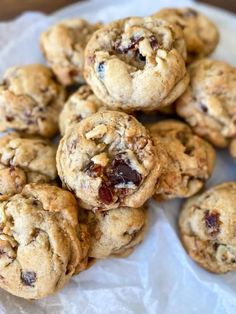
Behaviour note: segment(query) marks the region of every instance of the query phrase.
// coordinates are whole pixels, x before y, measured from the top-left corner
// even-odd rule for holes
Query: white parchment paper
[[[215,275],[207,272],[196,265],[186,254],[179,240],[177,226],[178,211],[182,201],[171,201],[159,204],[154,201],[150,201],[150,226],[148,234],[145,240],[135,251],[132,255],[125,259],[110,259],[98,262],[90,269],[73,278],[69,284],[61,291],[55,295],[39,301],[28,301],[12,296],[4,291],[0,290],[0,313],[24,313],[37,314],[46,313],[51,314],[66,313],[70,314],[79,313],[99,313],[103,314],[110,313],[118,314],[139,313],[190,314],[194,313],[209,314],[236,314],[236,273],[229,273],[225,275]],[[236,16],[207,6],[199,5],[189,1],[155,0],[137,0],[123,1],[94,0],[80,4],[73,5],[49,17],[38,13],[27,13],[11,23],[0,23],[0,76],[8,66],[37,62],[43,62],[38,46],[39,33],[55,21],[70,17],[81,16],[93,21],[107,21],[131,15],[147,15],[156,11],[163,6],[178,6],[191,5],[208,15],[220,28],[221,42],[213,57],[221,59],[236,65]],[[226,151],[219,151],[214,175],[207,185],[210,186],[228,180],[236,180],[236,166]]]

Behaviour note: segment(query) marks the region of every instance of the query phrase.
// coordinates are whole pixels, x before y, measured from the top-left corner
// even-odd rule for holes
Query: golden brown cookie
[[[183,32],[186,43],[187,49],[187,61],[188,63],[192,62],[197,59],[203,58],[213,52],[217,45],[219,41],[219,33],[215,24],[211,21],[203,14],[191,8],[164,8],[155,14],[156,17],[163,19],[181,28]]]
[[[56,147],[54,146],[47,140],[38,138],[26,138],[17,133],[9,133],[0,138],[0,195],[9,194],[15,194],[20,192],[27,183],[42,183],[51,182],[57,178],[56,159]]]
[[[216,186],[199,195],[188,200],[184,205],[179,219],[180,235],[184,246],[189,254],[199,265],[212,272],[217,273],[224,273],[230,271],[236,270],[236,243],[235,234],[236,212],[236,182],[226,182]]]
[[[228,144],[230,139],[236,136],[236,126],[235,122],[236,116],[236,105],[235,101],[236,97],[236,68],[223,62],[209,59],[202,59],[191,64],[188,69],[190,76],[190,85],[184,94],[176,101],[176,111],[193,129],[198,135],[206,139],[214,145],[220,147],[226,147]]]
[[[162,154],[161,157],[163,167],[163,171],[157,183],[155,197],[159,200],[176,198],[179,197],[189,197],[197,193],[201,189],[212,174],[215,162],[215,152],[211,145],[193,133],[191,129],[186,124],[176,120],[165,120],[153,124],[149,126],[152,135],[156,144],[157,153]],[[163,146],[163,150],[161,150],[161,146]]]
[[[108,108],[113,110],[120,109],[124,111],[130,112],[138,110],[149,111],[157,110],[158,108],[166,106],[174,102],[185,90],[189,82],[189,78],[185,66],[186,48],[185,43],[181,29],[162,20],[154,17],[132,17],[113,22],[103,27],[92,36],[87,45],[85,52],[85,78],[97,97],[104,102]]]
[[[0,196],[0,287],[17,296],[29,299],[38,299],[51,294],[62,288],[68,282],[71,277],[80,266],[80,264],[84,265],[85,256],[83,254],[82,246],[78,236],[78,231],[77,202],[71,193],[56,187],[44,184],[31,184],[25,186],[22,192],[13,196]]]
[[[55,80],[52,71],[48,68],[42,65],[36,64],[10,68],[5,73],[3,82],[0,86],[0,131],[4,131],[8,129],[13,129],[27,134],[40,135],[44,137],[52,137],[58,132],[58,118],[64,102],[65,96],[64,90]]]
[[[64,135],[67,128],[87,117],[97,112],[104,104],[96,97],[91,89],[88,85],[83,85],[73,94],[71,96],[67,101],[64,106],[59,118],[59,123],[61,135]]]
[[[131,254],[135,246],[142,242],[146,233],[147,225],[147,210],[143,208],[118,208],[108,211],[85,211],[84,214],[85,218],[84,219],[88,227],[91,237],[91,242],[88,256],[94,258],[99,259],[106,258],[110,256],[123,257]]]
[[[57,167],[59,175],[65,187],[74,192],[83,205],[90,209],[96,207],[106,209],[122,207],[141,207],[147,199],[151,197],[154,191],[155,185],[161,171],[161,165],[156,155],[154,144],[147,130],[134,117],[124,113],[115,111],[106,111],[93,114],[67,130],[59,145],[57,153]]]
[[[45,58],[60,82],[64,85],[68,85],[83,82],[84,56],[84,50],[87,43],[91,36],[101,25],[100,23],[92,24],[85,20],[80,18],[75,18],[66,20],[52,26],[46,31],[42,33],[40,40],[40,46]]]

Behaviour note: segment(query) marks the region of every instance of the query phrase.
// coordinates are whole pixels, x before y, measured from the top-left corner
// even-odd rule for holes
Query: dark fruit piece
[[[205,224],[208,229],[210,229],[210,234],[212,235],[216,235],[220,230],[220,226],[221,222],[219,218],[220,216],[220,214],[216,212],[210,212],[208,209],[205,213],[204,220],[205,220]]]
[[[157,50],[158,48],[158,43],[155,36],[153,34],[152,37],[151,35],[149,39],[150,43],[150,44],[153,50]]]
[[[34,285],[33,285],[36,281],[36,273],[34,272],[23,272],[22,270],[21,275],[21,280],[23,284],[27,286],[34,287]]]
[[[102,174],[102,170],[103,170],[102,166],[94,163],[92,160],[85,168],[85,172],[90,176],[92,177],[96,177]]]
[[[122,159],[122,155],[117,155],[113,160],[110,167],[108,174],[107,172],[107,177],[109,181],[109,183],[113,186],[120,184],[126,184],[131,182],[137,186],[139,186],[142,180],[141,176],[136,170],[132,169],[128,161],[123,158]]]
[[[99,197],[102,202],[107,205],[111,204],[113,200],[113,197],[111,189],[104,183],[103,182],[99,189]]]

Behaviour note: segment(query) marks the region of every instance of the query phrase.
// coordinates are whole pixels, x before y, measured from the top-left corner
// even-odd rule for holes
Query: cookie
[[[36,138],[25,138],[17,133],[9,133],[0,138],[0,195],[11,194],[15,194],[21,192],[24,186],[28,183],[44,183],[53,181],[57,178],[56,159],[56,148],[51,143],[44,139]]]
[[[212,188],[200,195],[188,200],[184,205],[179,219],[180,235],[184,246],[189,255],[201,266],[210,271],[216,273],[224,273],[230,271],[236,270],[236,247],[235,234],[236,212],[235,203],[236,205],[236,182],[226,182]]]
[[[176,101],[176,110],[179,115],[186,120],[198,135],[206,139],[214,145],[218,147],[225,147],[228,145],[230,138],[235,137],[236,133],[236,126],[235,122],[236,116],[236,105],[235,101],[236,97],[236,68],[233,67],[223,62],[209,59],[203,59],[192,63],[189,67],[189,71],[191,80],[190,85],[184,94]]]
[[[127,256],[132,253],[134,247],[140,243],[144,238],[147,227],[147,210],[143,208],[135,209],[137,208],[129,208],[119,208],[108,211],[85,211],[85,220],[91,236],[91,242],[88,255],[93,258],[100,259],[106,258],[110,256],[121,257]]]
[[[100,23],[95,24],[91,24],[87,21],[79,18],[69,19],[52,26],[46,31],[41,34],[40,43],[41,49],[45,58],[55,74],[57,78],[62,84],[67,86],[73,84],[79,83],[84,81],[83,77],[84,61],[84,50],[87,43],[91,36],[101,25]]]
[[[212,53],[215,49],[219,41],[219,33],[217,28],[215,24],[211,21],[203,14],[191,8],[164,8],[155,14],[156,17],[163,19],[172,24],[176,25],[182,29],[186,43],[187,49],[187,61],[188,63],[192,62],[197,59],[205,57]]]
[[[96,97],[91,89],[88,85],[83,85],[68,99],[64,106],[59,118],[59,124],[61,135],[64,135],[67,128],[76,123],[96,112],[103,107],[103,103]]]
[[[65,135],[60,142],[57,154],[57,165],[58,173],[65,187],[74,192],[77,197],[81,202],[82,206],[89,209],[98,208],[109,209],[123,207],[132,207],[136,208],[141,207],[148,198],[153,194],[155,185],[161,171],[161,166],[157,158],[155,148],[152,140],[147,130],[132,116],[121,112],[111,111],[106,111],[97,113],[84,119],[80,122],[67,130]]]
[[[232,157],[236,160],[236,139],[233,139],[230,144],[229,147],[229,151]]]
[[[182,31],[177,27],[154,17],[133,17],[116,21],[108,25],[103,27],[94,34],[89,41],[85,50],[85,78],[97,97],[106,103],[107,108],[115,110],[118,109],[128,112],[139,110],[150,111],[166,106],[174,102],[185,90],[189,82],[189,78],[185,66],[186,47]]]
[[[25,186],[22,192],[13,196],[0,196],[0,203],[0,287],[17,296],[28,299],[38,299],[51,294],[62,288],[68,281],[79,266],[80,262],[84,262],[84,258],[81,243],[77,235],[78,229],[77,204],[75,199],[71,193],[56,187],[44,184],[31,184]]]
[[[156,187],[156,192],[154,196],[157,200],[161,200],[177,198],[184,198],[189,197],[197,193],[201,189],[212,174],[215,162],[215,152],[211,145],[193,133],[189,127],[184,123],[174,120],[166,120],[155,123],[150,126],[151,133],[156,142],[157,151],[161,152],[160,144],[164,149],[161,158],[162,158],[163,170]]]
[[[64,90],[54,79],[52,71],[48,68],[42,65],[36,64],[10,68],[6,71],[3,82],[0,86],[0,131],[4,131],[8,129],[12,129],[23,132],[26,134],[40,135],[44,137],[52,137],[58,132],[58,118],[64,102],[65,96]]]

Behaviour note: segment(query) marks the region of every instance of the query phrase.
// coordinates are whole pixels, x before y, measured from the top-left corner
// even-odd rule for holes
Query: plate
[[[98,262],[88,270],[73,278],[63,290],[53,296],[37,301],[28,301],[12,296],[5,291],[1,291],[0,302],[0,313],[32,313],[37,314],[46,313],[50,314],[67,313],[71,314],[78,313],[104,313],[149,313],[180,314],[205,313],[210,314],[235,313],[236,303],[236,273],[229,273],[225,275],[217,275],[211,274],[200,268],[188,257],[179,240],[177,226],[177,219],[182,200],[165,202],[158,204],[152,199],[149,203],[150,225],[148,234],[144,242],[127,259],[110,259]],[[165,6],[191,6],[202,12],[213,20],[220,28],[221,41],[212,58],[223,60],[236,66],[236,47],[235,42],[236,16],[228,12],[204,5],[199,5],[190,1],[162,0],[164,1],[142,0],[118,1],[96,0],[70,6],[50,16],[35,13],[27,14],[7,26],[0,23],[0,75],[4,72],[6,68],[13,65],[40,62],[44,62],[40,53],[38,43],[39,34],[49,26],[59,20],[72,17],[80,16],[92,21],[102,21],[106,22],[122,17],[133,15],[148,15]],[[236,166],[227,151],[218,151],[216,167],[213,176],[206,186],[211,186],[221,182],[236,179]]]

